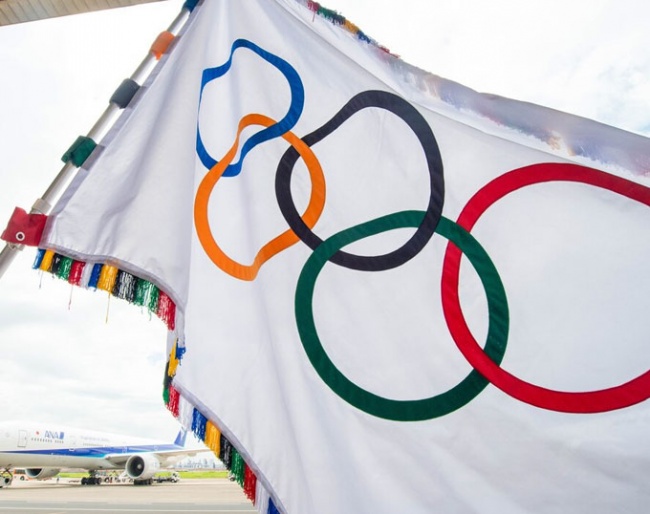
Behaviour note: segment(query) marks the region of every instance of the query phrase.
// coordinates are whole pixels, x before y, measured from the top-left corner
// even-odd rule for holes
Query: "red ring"
[[[624,408],[644,401],[650,397],[650,370],[623,384],[600,390],[581,392],[567,392],[548,389],[527,382],[512,375],[493,362],[484,352],[472,335],[462,313],[458,293],[461,252],[450,242],[446,249],[441,283],[443,311],[452,336],[459,349],[470,364],[494,385],[511,396],[531,405],[555,411],[575,413],[595,413]],[[554,181],[580,182],[609,190],[650,207],[650,188],[601,171],[573,164],[555,163],[540,163],[513,170],[493,180],[476,193],[467,203],[456,222],[469,232],[484,212],[494,203],[513,191],[532,184]]]

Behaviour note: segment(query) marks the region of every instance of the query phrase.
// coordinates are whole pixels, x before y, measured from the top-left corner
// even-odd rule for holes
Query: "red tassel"
[[[174,303],[168,295],[161,290],[160,289],[157,311],[157,316],[165,322],[169,330],[173,331],[175,327],[175,314],[176,308]]]
[[[68,279],[68,282],[73,285],[80,286],[84,268],[86,263],[82,261],[73,261]]]
[[[8,223],[7,227],[0,237],[4,241],[11,243],[29,246],[38,246],[40,242],[47,218],[45,214],[29,214],[23,209],[16,207]]]
[[[256,492],[256,483],[257,479],[256,476],[249,466],[245,466],[245,474],[244,479],[243,492],[252,503],[255,504]]]
[[[171,385],[169,387],[169,402],[167,405],[168,410],[173,414],[175,418],[179,418],[179,405],[180,395],[178,391]]]

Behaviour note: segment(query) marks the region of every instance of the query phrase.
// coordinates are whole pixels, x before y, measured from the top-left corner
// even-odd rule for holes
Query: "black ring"
[[[430,196],[423,220],[411,238],[399,248],[383,255],[371,256],[356,255],[339,250],[330,258],[331,262],[352,269],[366,271],[380,271],[395,268],[405,263],[419,253],[433,235],[440,219],[444,200],[444,181],[442,159],[436,140],[430,127],[422,115],[409,103],[397,95],[383,91],[365,91],[354,96],[332,119],[316,130],[301,139],[310,147],[329,135],[354,114],[367,107],[378,107],[389,111],[401,118],[412,129],[423,148],[430,176]],[[303,221],[294,204],[290,189],[291,175],[300,154],[291,146],[283,155],[278,165],[275,184],[277,201],[281,211],[288,224],[298,237],[313,250],[323,242]]]

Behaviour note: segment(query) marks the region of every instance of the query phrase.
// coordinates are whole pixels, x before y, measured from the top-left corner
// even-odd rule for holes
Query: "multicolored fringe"
[[[320,4],[312,0],[298,0],[298,2],[305,6],[317,15],[320,16],[334,24],[342,27],[346,30],[354,35],[360,40],[372,45],[388,54],[393,55],[387,48],[380,44],[375,40],[371,38],[359,29],[359,27],[343,16],[335,11],[324,7]]]
[[[172,398],[170,396],[170,387],[178,366],[186,349],[182,346],[178,346],[178,338],[171,349],[169,358],[166,364],[165,373],[163,383],[163,401],[171,411],[172,408],[176,410],[175,417],[178,417],[178,397]]]
[[[241,454],[221,432],[215,424],[208,420],[194,408],[196,420],[201,419],[201,422],[193,423],[192,428],[193,432],[211,449],[229,471],[231,476],[231,479],[239,484],[247,498],[256,505],[257,479],[254,471],[248,465]]]
[[[218,426],[201,413],[196,407],[191,406],[173,385],[169,384],[164,396],[168,410],[199,439],[218,457],[230,474],[230,478],[241,486],[245,495],[253,504],[257,506],[258,485],[256,476],[253,470],[245,461],[243,457],[233,444],[223,435]],[[267,514],[279,513],[273,502],[269,499]],[[190,419],[183,423],[183,413],[185,409],[191,409]]]
[[[230,474],[230,478],[241,486],[245,495],[259,509],[265,507],[265,514],[280,514],[268,494],[262,495],[260,491],[261,487],[253,470],[232,443],[226,438],[217,425],[210,420],[195,407],[188,402],[173,385],[173,379],[186,348],[178,346],[178,339],[172,347],[166,366],[163,397],[166,406],[172,415],[176,418],[211,450],[218,457]]]
[[[165,322],[167,328],[171,331],[175,329],[176,306],[170,297],[152,283],[108,264],[98,263],[92,264],[78,261],[55,252],[51,250],[39,249],[32,268],[48,272],[76,286],[102,290],[106,291],[116,297],[145,308]]]

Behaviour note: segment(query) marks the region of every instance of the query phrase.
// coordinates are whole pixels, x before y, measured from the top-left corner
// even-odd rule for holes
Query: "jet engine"
[[[133,455],[128,460],[126,464],[125,469],[129,477],[135,480],[147,480],[153,477],[160,468],[160,463],[157,458],[151,455]]]
[[[25,472],[28,477],[32,479],[42,480],[50,478],[56,476],[60,472],[60,468],[26,468]]]

